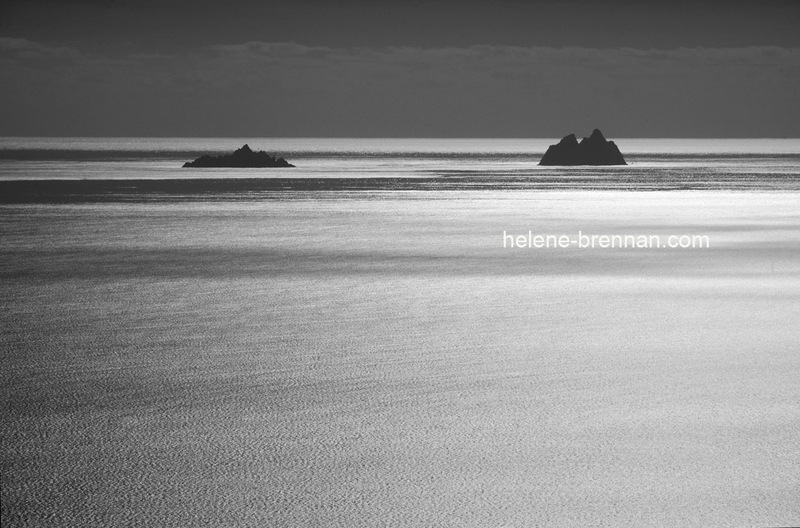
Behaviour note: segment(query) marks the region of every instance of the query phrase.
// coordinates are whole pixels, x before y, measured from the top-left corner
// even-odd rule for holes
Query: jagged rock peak
[[[607,141],[599,129],[594,129],[590,137],[585,137],[578,143],[575,134],[566,135],[558,144],[551,145],[538,165],[551,166],[601,165],[627,165],[618,148],[613,141]]]
[[[275,157],[263,151],[255,152],[246,144],[231,154],[219,156],[204,155],[191,162],[184,163],[183,167],[203,167],[226,168],[230,167],[235,168],[267,168],[294,167],[294,165],[290,164],[282,157]]]

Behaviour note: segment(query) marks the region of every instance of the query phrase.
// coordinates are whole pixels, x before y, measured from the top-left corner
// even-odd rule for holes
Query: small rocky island
[[[581,139],[580,144],[573,133],[565,137],[557,144],[550,146],[538,165],[547,166],[607,165],[627,165],[615,142],[606,140],[599,129],[595,129],[590,137]]]
[[[219,156],[214,156],[204,155],[191,162],[184,163],[183,167],[202,168],[212,167],[215,168],[266,168],[295,167],[281,157],[276,158],[263,151],[255,152],[246,144],[231,154]]]

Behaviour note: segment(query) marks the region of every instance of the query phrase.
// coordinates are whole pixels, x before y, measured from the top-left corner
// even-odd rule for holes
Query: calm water
[[[634,162],[689,176],[703,163],[712,174],[766,173],[755,190],[629,191],[457,191],[277,193],[262,200],[0,206],[0,352],[2,356],[2,519],[5,526],[594,526],[788,526],[800,523],[800,400],[796,388],[800,365],[800,196],[787,182],[796,181],[797,143],[766,141],[760,153],[741,154],[732,140],[712,151],[693,141],[677,150],[655,141]],[[387,143],[369,145],[380,153],[344,156],[340,170],[355,158],[372,172],[414,174],[421,171],[486,170],[493,178],[508,165],[535,174],[523,140],[498,140],[478,156],[468,141]],[[122,161],[59,153],[51,159],[0,159],[2,178],[66,177],[86,165],[87,176],[140,177],[139,168],[182,160],[199,140],[151,141],[145,151],[181,150],[180,156]],[[502,232],[708,235],[710,249],[503,249]],[[329,145],[314,149],[281,139],[297,149],[292,161],[321,165],[301,171],[336,172],[321,163],[336,159]],[[782,180],[770,166],[789,167]],[[353,140],[330,140],[341,151]],[[607,181],[625,182],[619,171]]]
[[[266,178],[397,178],[438,177],[442,187],[453,181],[493,182],[571,188],[692,188],[798,190],[800,186],[800,139],[616,139],[630,166],[609,168],[585,167],[568,169],[537,166],[547,147],[559,139],[457,139],[193,138],[0,138],[0,181],[12,179],[99,179]],[[255,149],[286,157],[297,168],[287,169],[181,169],[182,164],[206,153],[220,154],[232,151],[246,143]]]

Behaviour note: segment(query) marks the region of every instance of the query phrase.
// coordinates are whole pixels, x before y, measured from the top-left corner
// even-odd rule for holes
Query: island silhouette
[[[250,149],[249,145],[245,144],[244,146],[238,149],[231,154],[216,156],[204,155],[191,162],[184,163],[183,167],[198,168],[214,167],[215,168],[264,168],[295,167],[281,157],[275,157],[263,151],[256,152]]]
[[[584,137],[579,144],[574,133],[566,136],[557,144],[550,146],[540,161],[538,165],[547,166],[608,165],[628,165],[613,141],[606,140],[599,129],[595,129],[589,138]]]

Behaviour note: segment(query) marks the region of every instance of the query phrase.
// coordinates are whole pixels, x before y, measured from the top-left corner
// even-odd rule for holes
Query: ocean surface
[[[270,179],[435,178],[437,188],[473,184],[535,188],[580,188],[689,189],[693,188],[798,190],[800,170],[800,139],[621,139],[615,140],[630,165],[623,167],[581,167],[568,169],[537,166],[548,146],[559,139],[394,139],[260,138],[0,138],[0,180],[61,179],[94,180],[141,179],[250,178]],[[287,159],[296,168],[262,170],[256,169],[184,169],[181,165],[204,154],[218,155],[231,152],[244,144]]]
[[[153,139],[1,138],[0,193],[14,191],[13,182],[40,180],[41,189],[55,188],[52,181],[87,180],[94,202],[77,195],[56,203],[29,195],[19,201],[0,196],[0,341],[2,526],[526,527],[531,526],[798,526],[800,512],[800,140],[616,140],[630,165],[616,168],[538,168],[540,154],[555,140]],[[182,186],[181,196],[134,189],[122,199],[91,182],[174,178],[332,180],[331,186],[272,186],[262,193],[212,193]],[[188,171],[179,165],[202,154],[234,150],[244,143],[286,157],[297,169]],[[527,247],[528,233],[578,240],[563,247]],[[644,237],[648,245],[602,248],[601,237]],[[379,184],[390,179],[426,181],[425,186]],[[670,237],[693,245],[669,247]]]

